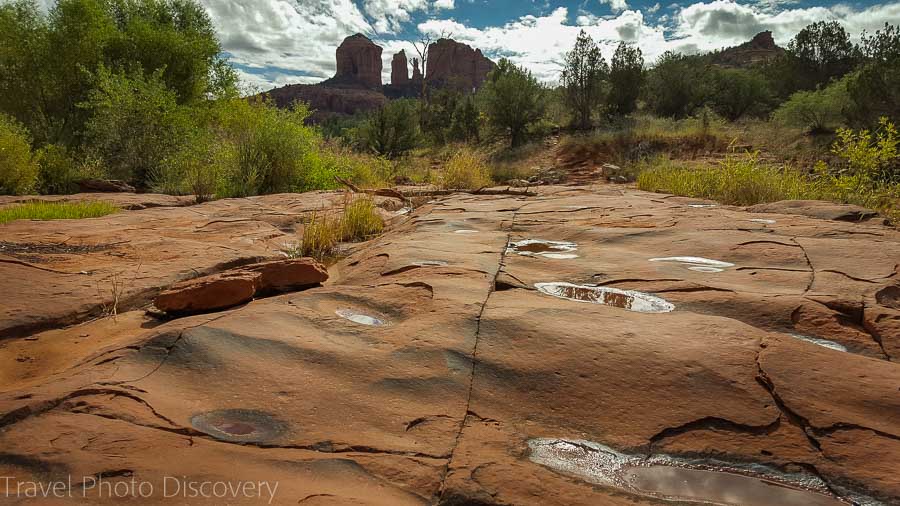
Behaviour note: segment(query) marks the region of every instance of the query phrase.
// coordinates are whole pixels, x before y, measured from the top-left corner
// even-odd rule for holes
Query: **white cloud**
[[[620,12],[625,10],[629,7],[626,0],[599,0],[601,4],[606,4],[610,6],[611,10],[615,13]]]
[[[412,12],[423,10],[427,10],[428,4],[426,0],[366,0],[364,4],[364,9],[367,14],[374,19],[374,27],[377,32],[382,33],[394,33],[402,29],[402,24],[410,21]]]
[[[627,40],[641,48],[648,63],[667,50],[690,52],[707,51],[740,44],[762,30],[772,30],[777,43],[784,45],[807,24],[823,20],[839,20],[853,37],[857,37],[864,28],[871,33],[885,23],[900,24],[900,2],[856,8],[843,5],[794,8],[785,2],[794,0],[761,0],[755,4],[738,3],[734,0],[711,0],[673,9],[663,16],[647,18],[658,10],[657,5],[644,9],[624,9],[616,14],[603,17],[580,11],[573,19],[567,8],[561,7],[541,15],[522,16],[499,26],[474,28],[447,16],[442,6],[453,2],[446,0],[366,0],[360,9],[353,0],[200,0],[209,11],[225,48],[241,68],[242,77],[263,88],[297,82],[317,82],[332,76],[335,70],[335,49],[345,37],[358,32],[365,33],[384,48],[384,82],[389,81],[391,57],[403,48],[411,61],[416,54],[411,42],[387,35],[410,28],[435,36],[448,32],[455,39],[480,49],[491,58],[507,57],[517,64],[525,66],[546,83],[557,81],[563,54],[571,48],[579,31],[583,29],[601,45],[608,60],[620,40]],[[416,12],[433,16],[411,27]]]
[[[455,8],[455,4],[454,0],[435,0],[433,6],[435,10],[451,10]]]

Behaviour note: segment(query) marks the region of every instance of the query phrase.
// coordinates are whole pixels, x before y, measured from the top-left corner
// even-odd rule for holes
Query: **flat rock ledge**
[[[195,314],[225,309],[249,302],[257,295],[294,291],[320,284],[328,279],[327,269],[313,258],[301,258],[263,262],[193,279],[176,284],[159,294],[155,300],[155,306],[160,310],[170,314]]]

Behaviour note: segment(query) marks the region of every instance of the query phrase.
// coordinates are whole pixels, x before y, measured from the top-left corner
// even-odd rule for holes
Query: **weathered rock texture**
[[[637,454],[666,454],[814,472],[845,498],[855,494],[893,505],[900,496],[900,368],[897,363],[900,337],[890,319],[900,306],[899,231],[874,223],[849,223],[788,214],[755,214],[733,207],[691,207],[695,200],[634,191],[619,186],[540,187],[538,197],[452,195],[417,208],[389,231],[332,268],[333,278],[323,287],[254,301],[232,311],[155,323],[134,312],[40,334],[23,333],[0,348],[0,476],[46,481],[48,476],[101,476],[114,482],[135,479],[161,485],[167,475],[198,481],[269,480],[281,483],[272,504],[472,504],[631,505],[656,503],[553,471],[528,459],[530,438],[585,439]],[[224,201],[215,217],[211,207],[137,211],[131,220],[94,222],[126,239],[167,233],[157,244],[141,243],[145,251],[168,251],[168,263],[188,270],[225,255],[224,244],[247,255],[266,250],[261,245],[281,241],[290,214],[313,203],[310,197],[282,196],[265,199]],[[533,285],[552,280],[650,292],[676,305],[672,313],[646,314],[539,294]],[[5,305],[27,296],[26,312],[38,315],[52,310],[80,287],[64,283],[36,298],[11,274],[44,272],[15,264],[3,274],[16,293],[1,300]],[[551,258],[508,253],[507,244],[533,238],[577,243],[576,257]],[[649,261],[654,258],[700,256],[734,264],[718,272],[701,272],[678,262]],[[79,503],[119,504],[90,489]],[[68,270],[93,270],[98,261],[72,258]],[[135,258],[110,256],[105,265],[127,269]],[[58,242],[61,231],[41,224],[45,242]],[[846,353],[810,342],[809,337],[844,345]],[[199,422],[225,417],[220,432]],[[156,498],[128,500],[138,505],[164,502]],[[883,325],[880,337],[867,333],[871,325]],[[19,316],[5,307],[2,321]],[[260,504],[259,498],[228,503]]]
[[[402,50],[395,54],[392,60],[391,79],[391,84],[397,86],[406,86],[410,81],[408,65],[408,61],[404,50]]]
[[[425,79],[433,86],[447,86],[467,91],[477,90],[484,82],[488,73],[494,69],[496,65],[482,54],[480,49],[474,49],[467,45],[450,39],[441,39],[429,45],[427,67]]]
[[[763,63],[774,59],[784,53],[784,49],[775,44],[771,31],[765,31],[759,33],[749,41],[738,46],[725,49],[719,52],[710,55],[712,63],[724,67],[744,68]]]
[[[337,73],[328,84],[335,85],[358,85],[371,89],[379,89],[382,84],[382,56],[383,48],[375,44],[368,38],[361,34],[355,34],[345,39],[337,49],[336,53]]]

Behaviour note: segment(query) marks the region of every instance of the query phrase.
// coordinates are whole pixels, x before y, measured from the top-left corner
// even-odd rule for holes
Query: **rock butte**
[[[280,483],[273,504],[480,505],[635,505],[659,503],[661,495],[718,501],[727,487],[758,491],[759,477],[783,484],[775,504],[798,492],[807,504],[833,493],[861,504],[897,504],[900,493],[900,340],[900,233],[875,219],[843,221],[861,211],[832,205],[772,204],[766,210],[779,227],[747,226],[759,214],[727,205],[706,213],[685,210],[691,200],[603,185],[539,187],[537,197],[456,194],[438,198],[405,216],[382,212],[391,225],[383,236],[354,246],[349,256],[331,267],[324,285],[287,293],[262,294],[247,304],[208,314],[171,319],[143,311],[157,294],[183,280],[276,259],[284,242],[295,242],[310,212],[341,204],[344,194],[323,192],[226,200],[197,205],[151,196],[128,196],[137,209],[95,219],[58,222],[13,222],[1,225],[0,273],[6,282],[0,312],[0,473],[22,480],[101,475],[114,482],[135,479],[161,483],[166,475],[213,481],[262,480]],[[635,475],[630,489],[595,482],[591,473],[603,456],[563,460],[566,469],[546,465],[530,442],[541,439],[595,441],[624,456],[649,456],[645,466],[621,468]],[[677,307],[673,312],[648,314],[545,295],[533,287],[549,281],[653,295]],[[562,262],[513,254],[508,245],[534,238],[577,243],[579,257]],[[692,254],[736,264],[721,275],[704,275],[648,258]],[[116,276],[130,281],[120,294],[117,318],[101,316],[114,302],[108,288]],[[343,320],[335,312],[342,309],[390,323],[379,327]],[[60,499],[55,503],[117,504],[88,491],[88,498]],[[790,334],[833,342],[848,350],[843,354]],[[688,494],[675,486],[684,481],[713,483]],[[460,222],[480,231],[467,237],[449,233]],[[423,259],[447,262],[442,268],[408,268]]]

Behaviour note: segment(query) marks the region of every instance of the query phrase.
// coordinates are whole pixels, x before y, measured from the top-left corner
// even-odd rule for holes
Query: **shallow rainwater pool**
[[[630,493],[669,501],[735,506],[841,506],[850,503],[833,495],[822,480],[815,476],[803,473],[785,473],[760,464],[733,464],[712,460],[689,460],[663,455],[629,455],[600,444],[588,441],[541,438],[529,440],[530,460],[555,471],[598,485],[614,487]]]
[[[348,309],[340,309],[335,311],[335,314],[352,322],[363,325],[374,326],[383,326],[387,324],[384,320]]]
[[[616,307],[635,312],[650,313],[663,313],[673,311],[675,306],[662,298],[641,292],[629,290],[623,290],[614,288],[558,282],[534,284],[538,291],[544,294],[577,302],[591,303]]]
[[[652,258],[648,260],[652,262],[675,263],[679,264],[692,271],[707,273],[715,273],[724,272],[724,270],[735,266],[731,263],[702,257],[686,256],[679,256],[675,257],[670,257]]]
[[[285,430],[284,424],[269,414],[261,411],[244,409],[226,409],[197,414],[191,418],[191,423],[194,428],[215,438],[226,441],[242,443],[263,442],[273,439],[282,434]]]
[[[543,240],[539,239],[527,239],[519,241],[510,242],[507,247],[508,252],[524,256],[537,256],[554,259],[571,259],[578,258],[578,255],[573,252],[577,251],[577,244],[572,242]]]

